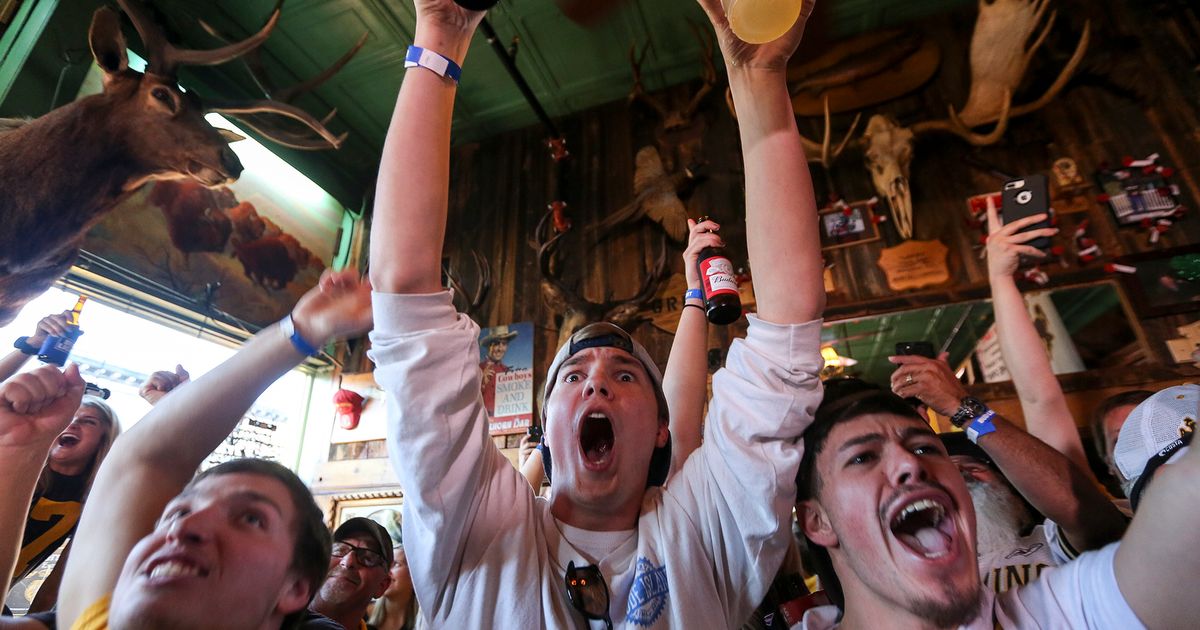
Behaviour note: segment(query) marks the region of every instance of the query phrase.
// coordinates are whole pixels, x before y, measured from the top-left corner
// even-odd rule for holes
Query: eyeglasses
[[[371,568],[379,567],[386,564],[385,558],[380,554],[372,549],[354,546],[341,541],[332,543],[331,551],[331,555],[339,558],[344,557],[349,553],[354,552],[356,561],[366,567]]]
[[[607,630],[612,630],[613,626],[609,614],[609,591],[602,574],[596,565],[589,565],[577,568],[572,560],[568,565],[564,580],[568,599],[574,608],[587,619],[601,621],[605,623]]]

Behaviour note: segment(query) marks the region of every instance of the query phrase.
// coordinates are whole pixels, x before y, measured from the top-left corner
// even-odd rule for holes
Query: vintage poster
[[[481,393],[490,418],[489,432],[492,436],[524,432],[532,424],[534,391],[532,368],[533,358],[533,325],[530,321],[516,324],[502,325],[481,330],[479,342],[481,378]]]

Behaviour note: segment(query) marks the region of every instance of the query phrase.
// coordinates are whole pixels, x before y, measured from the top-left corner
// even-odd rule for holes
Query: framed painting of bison
[[[320,188],[252,140],[231,144],[246,168],[239,179],[229,185],[210,189],[191,180],[166,180],[149,183],[128,198],[89,232],[83,244],[83,250],[204,304],[206,288],[219,282],[211,301],[213,308],[258,327],[283,318],[303,293],[316,284],[321,273],[333,257],[344,208]]]

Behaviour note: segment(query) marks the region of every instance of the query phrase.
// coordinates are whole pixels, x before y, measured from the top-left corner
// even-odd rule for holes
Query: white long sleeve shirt
[[[426,295],[373,294],[375,329],[371,335],[377,382],[387,391],[389,453],[405,494],[403,508],[405,547],[418,600],[432,627],[516,629],[590,627],[568,602],[563,581],[568,563],[598,565],[610,590],[610,614],[615,628],[712,628],[740,626],[763,597],[786,551],[795,494],[794,481],[802,453],[800,438],[821,399],[819,341],[820,321],[781,327],[751,318],[748,336],[732,345],[725,367],[714,376],[704,443],[664,487],[646,490],[636,528],[625,532],[587,532],[558,521],[492,443],[480,394],[476,324],[453,309],[450,292]]]

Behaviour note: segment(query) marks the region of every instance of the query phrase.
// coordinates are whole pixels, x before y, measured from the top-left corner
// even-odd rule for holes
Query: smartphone
[[[932,343],[925,341],[913,341],[909,342],[896,342],[895,355],[913,355],[926,357],[931,359],[936,358],[935,350]]]
[[[531,425],[528,430],[528,435],[533,438],[533,441],[539,443],[542,441],[543,435],[543,429],[538,425]]]
[[[1005,224],[1030,216],[1049,212],[1048,178],[1044,175],[1038,174],[1012,180],[1005,182],[1002,193],[1002,219]],[[1051,245],[1050,237],[1040,237],[1025,243],[1041,250],[1048,250]],[[1045,220],[1024,228],[1021,232],[1051,227],[1049,216]]]

